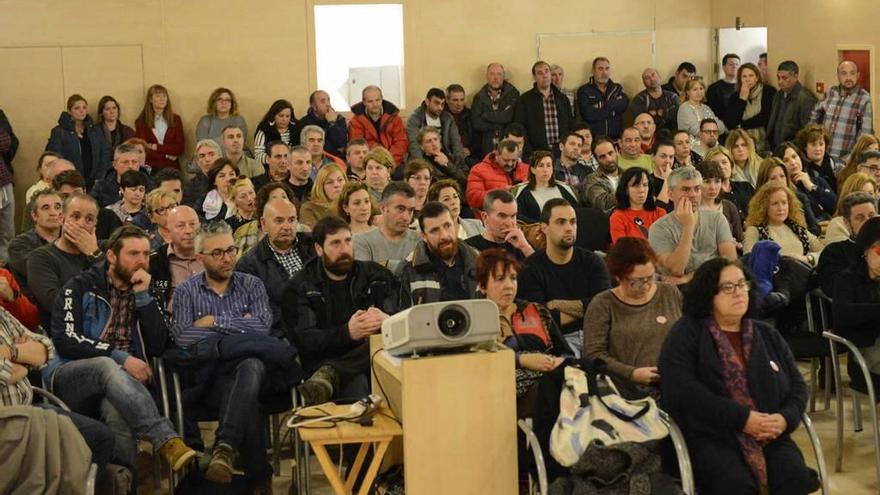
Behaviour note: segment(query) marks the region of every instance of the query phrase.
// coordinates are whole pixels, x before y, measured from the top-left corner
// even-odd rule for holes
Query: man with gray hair
[[[35,192],[27,206],[28,215],[32,220],[34,227],[13,238],[9,245],[8,267],[25,294],[29,294],[27,283],[27,261],[31,253],[38,248],[48,243],[53,242],[59,237],[62,218],[62,199],[54,189],[44,189]]]
[[[194,208],[195,208],[197,203],[203,201],[208,191],[213,188],[208,179],[207,175],[216,160],[223,157],[222,152],[218,143],[212,139],[202,139],[196,143],[195,150],[195,158],[198,169],[190,180],[186,184],[183,195],[183,203]]]
[[[728,222],[720,211],[700,210],[702,176],[695,168],[687,166],[673,170],[668,179],[670,200],[674,206],[674,211],[655,222],[650,227],[648,240],[656,252],[660,271],[664,276],[665,281],[677,284],[686,284],[692,279],[693,274],[700,265],[709,259],[720,256],[733,260],[737,259],[736,242],[731,233]]]
[[[105,207],[121,200],[119,183],[123,174],[128,171],[141,171],[148,179],[146,186],[146,193],[155,188],[155,184],[150,175],[149,170],[144,167],[139,167],[139,154],[136,146],[128,144],[120,144],[114,151],[112,166],[103,177],[96,181],[90,193],[98,202],[100,207]]]
[[[300,136],[301,145],[306,147],[310,154],[312,167],[310,171],[309,178],[314,181],[319,170],[325,165],[330,163],[334,163],[340,166],[344,173],[347,167],[341,159],[329,153],[324,149],[325,135],[325,131],[320,127],[316,125],[308,125],[303,127]]]
[[[569,88],[564,88],[564,81],[565,71],[559,64],[550,64],[551,76],[551,83],[567,97],[570,103],[572,111],[572,118],[576,110],[575,101],[575,91]]]
[[[374,261],[395,272],[405,258],[414,250],[420,239],[419,233],[409,228],[412,222],[415,208],[415,192],[410,185],[402,181],[393,181],[388,184],[383,191],[380,202],[380,208],[382,215],[382,222],[379,227],[368,232],[353,235],[354,259],[361,261]]]
[[[262,281],[253,275],[234,271],[238,250],[229,225],[219,219],[202,226],[195,238],[196,255],[204,266],[204,272],[189,279],[175,289],[172,333],[177,346],[191,349],[193,353],[198,353],[200,343],[210,342],[220,351],[211,357],[212,365],[209,382],[199,384],[204,390],[204,402],[221,412],[212,455],[205,474],[206,479],[216,483],[231,483],[236,457],[248,477],[260,486],[271,482],[272,470],[266,459],[266,437],[263,414],[253,414],[253,408],[258,404],[263,386],[279,364],[270,355],[289,354],[290,362],[279,371],[295,373],[299,379],[302,373],[295,361],[295,351],[276,339],[269,337],[272,315],[266,290]]]

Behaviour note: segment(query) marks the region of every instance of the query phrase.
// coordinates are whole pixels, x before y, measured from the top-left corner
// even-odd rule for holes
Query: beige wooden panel
[[[623,85],[627,94],[631,96],[642,90],[641,73],[644,68],[652,66],[653,62],[652,49],[652,35],[649,31],[637,33],[615,33],[539,35],[540,58],[548,63],[561,65],[566,71],[564,86],[575,89],[589,80],[592,60],[598,56],[605,56],[611,61],[611,79]]]
[[[20,219],[26,189],[37,180],[36,161],[46,145],[51,128],[56,125],[59,114],[64,108],[64,94],[61,70],[61,50],[55,46],[46,48],[0,48],[0,65],[8,76],[0,78],[0,106],[7,115],[20,142],[19,150],[13,163],[15,170],[16,220]]]
[[[90,112],[95,119],[100,98],[105,95],[110,95],[118,99],[122,112],[121,119],[125,124],[134,127],[134,121],[144,105],[145,88],[144,84],[142,50],[140,46],[132,45],[116,46],[65,47],[61,49],[62,56],[65,96],[77,93],[88,99]]]

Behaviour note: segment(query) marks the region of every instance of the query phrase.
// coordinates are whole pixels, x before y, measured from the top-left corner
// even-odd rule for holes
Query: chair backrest
[[[610,229],[610,223],[608,215],[599,209],[590,207],[584,207],[582,208],[576,208],[578,230],[577,234],[576,245],[589,250],[606,252],[611,244]]]

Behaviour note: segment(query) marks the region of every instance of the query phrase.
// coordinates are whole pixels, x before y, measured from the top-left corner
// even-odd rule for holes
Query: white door
[[[716,55],[715,68],[716,78],[724,78],[721,68],[721,62],[724,55],[730,53],[734,53],[740,56],[741,63],[751,62],[757,65],[759,55],[767,51],[767,27],[750,27],[737,29],[733,28],[722,28],[717,30],[716,41],[717,50]]]

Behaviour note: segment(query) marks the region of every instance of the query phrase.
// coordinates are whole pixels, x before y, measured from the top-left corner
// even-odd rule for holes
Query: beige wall
[[[119,98],[125,123],[131,124],[142,106],[145,88],[156,82],[168,86],[175,111],[182,116],[189,149],[193,144],[194,125],[204,112],[207,96],[217,86],[228,86],[236,92],[241,110],[252,130],[270,103],[278,97],[292,100],[298,116],[304,113],[309,93],[315,89],[314,56],[311,27],[313,0],[265,0],[257,3],[231,0],[89,0],[0,0],[0,64],[6,76],[0,79],[0,105],[6,111],[22,143],[16,161],[16,190],[19,196],[37,179],[34,164],[70,93],[80,93],[89,100],[92,110],[104,93]],[[710,39],[710,8],[708,0],[618,0],[561,0],[549,5],[531,0],[403,0],[405,29],[405,67],[406,109],[418,105],[428,87],[460,82],[471,93],[483,84],[483,70],[488,61],[504,62],[513,83],[522,89],[532,85],[529,70],[537,55],[537,34],[568,33],[654,31],[657,68],[666,77],[683,58],[693,61],[701,72],[708,71],[712,62]],[[583,84],[590,59],[603,54],[611,57],[615,80],[620,78],[631,93],[640,88],[639,70],[653,57],[640,48],[626,51],[627,43],[613,44],[604,35],[545,39],[542,55],[551,53],[567,66],[567,87]],[[339,33],[355,44],[357,33]]]
[[[711,0],[711,22],[713,28],[734,27],[738,15],[745,26],[766,26],[768,30],[768,53],[771,77],[775,82],[775,67],[782,61],[788,59],[796,61],[800,67],[801,81],[806,87],[814,91],[816,81],[824,81],[827,87],[837,84],[836,69],[838,62],[838,49],[856,48],[860,49],[875,48],[880,42],[876,19],[880,16],[880,2],[855,0]],[[875,60],[871,76],[873,93],[877,85],[877,65]],[[875,130],[878,121],[875,117]]]

